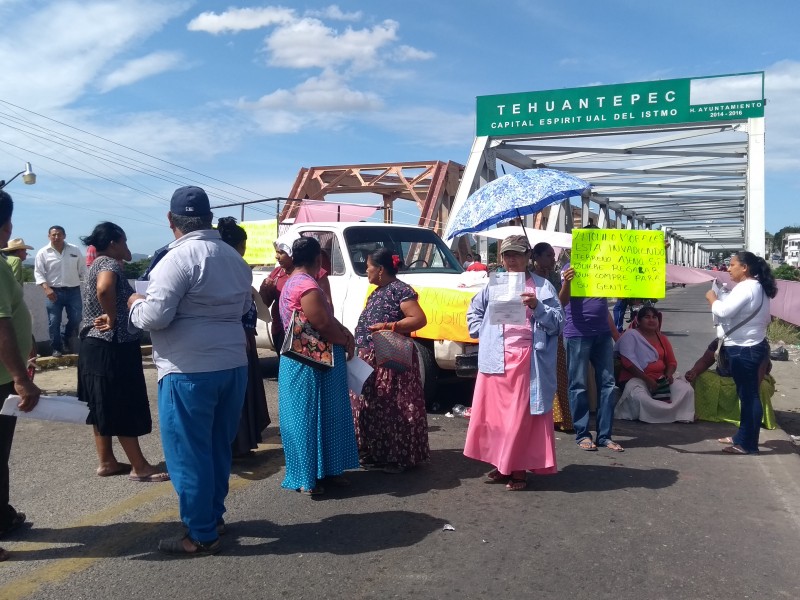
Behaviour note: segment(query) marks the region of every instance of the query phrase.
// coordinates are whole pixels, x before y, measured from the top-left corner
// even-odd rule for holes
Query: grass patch
[[[767,329],[767,338],[772,343],[783,342],[787,345],[796,345],[800,344],[800,328],[797,327],[778,318],[774,318],[769,325]]]

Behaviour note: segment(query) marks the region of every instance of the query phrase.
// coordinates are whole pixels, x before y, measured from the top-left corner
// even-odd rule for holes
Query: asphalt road
[[[763,431],[761,456],[727,456],[714,438],[733,433],[729,426],[708,423],[656,425],[616,421],[614,437],[626,447],[625,453],[579,451],[568,434],[557,435],[558,475],[531,478],[528,490],[516,493],[482,482],[489,467],[462,456],[467,420],[429,415],[432,460],[428,466],[399,475],[354,471],[351,487],[332,490],[314,499],[281,489],[283,457],[275,424],[253,460],[234,464],[223,552],[217,556],[190,560],[165,557],[155,551],[158,539],[180,534],[176,497],[170,484],[133,483],[123,477],[97,478],[92,436],[88,427],[20,421],[12,455],[12,504],[26,512],[33,524],[0,543],[13,553],[13,560],[0,564],[0,599],[222,598],[525,598],[616,599],[791,598],[800,590],[800,576],[794,562],[800,551],[800,458],[788,437],[782,430]],[[706,286],[673,289],[658,306],[664,310],[664,325],[684,370],[690,366],[713,334],[702,296]],[[797,369],[794,363],[776,364],[776,375],[784,404],[797,404]],[[46,389],[74,390],[74,368],[37,375]],[[277,416],[274,361],[264,360],[265,383],[273,419]],[[468,401],[468,386],[440,388],[444,404]],[[146,455],[156,462],[163,457],[156,432],[141,439]],[[155,371],[146,369],[155,417]]]

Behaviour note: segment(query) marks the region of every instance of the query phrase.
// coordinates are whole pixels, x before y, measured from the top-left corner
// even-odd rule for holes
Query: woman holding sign
[[[500,245],[501,260],[509,275],[524,273],[524,290],[519,300],[524,306],[522,323],[498,322],[499,308],[490,301],[492,288],[496,287],[497,275],[493,274],[490,284],[474,297],[467,312],[467,320],[470,336],[480,339],[477,377],[464,455],[491,464],[495,467],[487,476],[487,483],[505,483],[507,490],[518,491],[527,488],[526,471],[538,474],[551,474],[557,471],[555,452],[552,405],[556,389],[556,352],[559,335],[563,329],[564,314],[552,284],[544,278],[527,270],[530,248],[526,236],[509,236]]]

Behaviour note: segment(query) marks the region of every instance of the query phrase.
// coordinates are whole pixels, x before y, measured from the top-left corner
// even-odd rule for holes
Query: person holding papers
[[[556,354],[558,338],[564,327],[564,313],[552,284],[544,278],[526,270],[531,254],[526,236],[509,236],[501,243],[500,254],[506,273],[493,273],[488,286],[474,297],[467,312],[467,320],[470,336],[480,339],[477,377],[464,453],[468,457],[492,464],[495,468],[487,474],[487,483],[504,483],[507,490],[518,491],[527,488],[526,470],[538,474],[551,474],[557,471],[552,407],[556,388]]]
[[[127,299],[134,293],[118,261],[132,259],[125,233],[116,223],[104,222],[97,225],[89,236],[82,238],[82,243],[96,247],[96,258],[89,270],[83,296],[84,318],[80,326],[81,347],[78,365],[78,397],[89,405],[88,424],[93,425],[95,443],[99,461],[97,475],[102,477],[127,474],[131,480],[139,482],[161,482],[170,480],[168,475],[150,464],[144,456],[137,437],[152,432],[152,422],[143,370],[140,343],[141,332],[131,333],[128,329]],[[118,462],[113,451],[112,436],[116,436],[131,464]]]
[[[737,286],[722,300],[713,289],[705,294],[713,315],[719,321],[718,332],[741,403],[740,427],[734,436],[721,438],[717,440],[726,446],[722,452],[740,455],[758,453],[758,442],[763,413],[759,390],[759,372],[762,364],[769,354],[769,347],[766,337],[766,329],[770,322],[770,300],[777,295],[777,287],[771,269],[764,259],[744,250],[735,254],[731,259],[729,269],[731,279]]]

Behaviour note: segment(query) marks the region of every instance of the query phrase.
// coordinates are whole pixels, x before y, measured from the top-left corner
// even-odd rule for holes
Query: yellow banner
[[[419,297],[418,301],[427,318],[427,325],[411,335],[420,338],[436,340],[449,340],[461,342],[477,342],[477,340],[469,337],[466,320],[466,313],[472,298],[481,290],[473,289],[469,291],[428,287],[413,286]],[[367,298],[376,287],[371,285],[367,289]]]
[[[247,233],[247,243],[244,258],[249,265],[270,265],[275,263],[275,250],[273,244],[277,237],[277,219],[272,220],[241,222],[240,225],[244,228]]]
[[[572,297],[665,298],[666,276],[666,262],[663,232],[646,230],[592,229],[580,229],[572,231],[572,242],[571,265],[576,273],[571,285]]]

